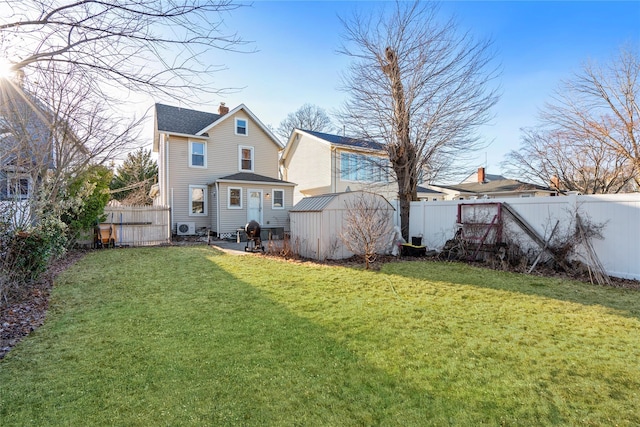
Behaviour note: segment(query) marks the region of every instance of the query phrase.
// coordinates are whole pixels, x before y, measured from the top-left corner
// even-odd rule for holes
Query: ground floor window
[[[284,209],[284,190],[278,189],[274,189],[272,192],[273,196],[272,197],[272,209]]]
[[[242,209],[242,188],[238,188],[230,187],[228,190],[228,209]]]
[[[207,215],[207,186],[191,185],[189,187],[189,196],[190,216],[203,216]]]

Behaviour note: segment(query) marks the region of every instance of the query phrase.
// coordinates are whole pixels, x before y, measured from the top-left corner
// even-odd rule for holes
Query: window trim
[[[227,207],[228,209],[239,210],[243,209],[243,188],[241,187],[228,187],[227,190]],[[239,190],[239,200],[240,204],[238,205],[231,205],[231,191],[234,190]]]
[[[238,170],[241,172],[254,172],[255,168],[255,150],[253,146],[247,146],[239,145],[238,148]],[[243,159],[242,157],[242,153],[244,149],[249,149],[251,153],[251,168],[249,169],[244,169],[242,166]]]
[[[283,189],[272,189],[271,194],[271,206],[273,210],[284,210],[285,208],[285,190]],[[281,192],[282,194],[282,206],[276,206],[275,203],[276,198],[275,197],[275,193],[277,192]]]
[[[207,168],[207,141],[199,141],[189,140],[189,154],[188,152],[189,157],[188,164],[189,162],[189,167],[203,169]],[[203,144],[203,165],[193,165],[193,144]]]
[[[234,132],[235,130],[235,135],[244,136],[248,136],[248,119],[242,118],[235,118],[235,125]],[[244,122],[244,133],[240,133],[238,132],[239,126],[240,128],[239,123],[240,121]]]
[[[189,201],[188,206],[189,212],[189,216],[198,217],[208,216],[208,189],[207,185],[189,185],[189,196],[188,194]],[[202,189],[204,198],[203,203],[203,213],[193,213],[193,189]]]

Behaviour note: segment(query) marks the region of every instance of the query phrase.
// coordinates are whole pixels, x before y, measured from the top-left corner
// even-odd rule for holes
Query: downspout
[[[337,151],[335,146],[331,146],[331,161],[332,163],[331,168],[332,172],[331,181],[331,193],[335,193],[336,191],[337,169],[337,161],[336,157],[337,155]]]
[[[220,197],[219,186],[219,182],[216,181],[215,185],[216,189],[216,219],[216,231],[218,238],[220,235]]]

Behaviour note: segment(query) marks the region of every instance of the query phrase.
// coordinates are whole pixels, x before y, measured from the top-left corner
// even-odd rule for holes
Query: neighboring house
[[[393,182],[391,169],[387,153],[381,144],[337,135],[299,129],[295,128],[292,132],[282,155],[281,162],[283,179],[297,183],[294,193],[294,204],[306,197],[330,193],[338,193],[347,191],[366,190],[379,194],[390,200],[397,200],[397,186]]]
[[[54,167],[54,158],[51,127],[48,123],[51,115],[44,106],[22,88],[20,84],[6,79],[0,79],[0,220],[18,227],[24,226],[33,221],[30,209],[30,202],[44,173]]]
[[[46,122],[47,112],[40,104],[26,93],[17,85],[7,80],[0,80],[0,200],[11,201],[21,201],[29,199],[41,174],[47,169],[53,166],[53,155],[50,142],[51,138],[50,126]]]
[[[557,196],[558,192],[552,188],[505,178],[499,175],[492,175],[486,174],[484,168],[479,168],[478,171],[470,175],[459,184],[451,185],[425,185],[424,187],[428,189],[440,192],[445,194],[444,200],[457,200],[502,198],[519,197]]]
[[[155,130],[153,151],[158,153],[159,183],[153,190],[155,194],[154,204],[171,206],[171,227],[175,234],[193,234],[198,230],[209,229],[221,237],[235,236],[237,230],[244,227],[249,220],[256,220],[265,228],[288,229],[288,210],[293,204],[293,191],[295,184],[279,179],[279,155],[283,147],[269,129],[243,104],[231,110],[221,103],[217,114],[159,104],[155,104]]]

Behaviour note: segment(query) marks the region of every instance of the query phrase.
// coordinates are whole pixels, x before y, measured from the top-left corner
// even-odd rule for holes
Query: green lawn
[[[98,426],[223,425],[388,426],[567,425],[640,426],[640,292],[480,269],[458,264],[426,262],[390,263],[378,271],[288,262],[257,256],[232,256],[204,246],[110,250],[92,253],[57,279],[46,324],[12,350],[0,363],[0,426],[38,425]]]

